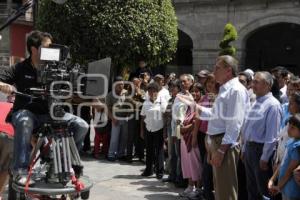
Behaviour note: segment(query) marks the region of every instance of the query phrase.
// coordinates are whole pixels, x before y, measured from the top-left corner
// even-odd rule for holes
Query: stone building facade
[[[33,13],[31,8],[30,8],[16,20],[8,26],[4,28],[4,29],[0,31],[0,66],[7,66],[12,65],[18,62],[26,57],[26,36],[33,28]],[[22,8],[22,5],[28,0],[0,0],[0,26],[2,27],[12,15]]]
[[[193,73],[201,69],[206,68],[210,69],[214,66],[215,60],[219,52],[219,43],[222,37],[225,24],[229,22],[233,23],[237,29],[239,35],[238,39],[234,44],[237,49],[237,53],[236,57],[240,60],[241,69],[250,67],[256,70],[267,69],[274,67],[276,65],[284,65],[294,72],[300,69],[300,27],[300,0],[173,0],[174,5],[179,24],[180,36],[185,38],[185,42],[181,40],[177,48],[184,49],[191,52],[192,66]]]

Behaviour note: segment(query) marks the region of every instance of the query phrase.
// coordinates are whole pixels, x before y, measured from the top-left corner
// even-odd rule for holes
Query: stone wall
[[[215,60],[218,54],[219,50],[218,44],[222,37],[224,27],[227,22],[233,23],[236,27],[238,31],[239,37],[235,44],[238,50],[237,57],[240,61],[242,69],[244,64],[245,52],[245,44],[249,36],[257,30],[262,27],[272,24],[284,22],[300,24],[300,0],[258,0],[186,0],[174,0],[174,4],[176,12],[178,18],[179,28],[181,30],[190,36],[193,42],[193,71],[195,72],[202,68],[206,68],[210,69],[214,66]]]

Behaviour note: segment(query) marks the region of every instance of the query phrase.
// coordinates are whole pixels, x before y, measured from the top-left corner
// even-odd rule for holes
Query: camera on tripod
[[[72,90],[73,93],[73,88],[78,88],[77,85],[81,83],[77,82],[79,76],[85,74],[85,68],[80,66],[79,64],[74,64],[70,62],[70,56],[69,49],[66,45],[51,44],[48,48],[42,47],[40,50],[40,57],[41,63],[40,67],[38,71],[38,76],[37,78],[39,83],[43,87],[49,89],[56,90],[62,92],[66,90]],[[51,84],[55,84],[55,87],[51,86]],[[83,88],[80,87],[81,92]]]
[[[55,44],[51,44],[48,48],[42,47],[40,51],[40,59],[43,64],[41,64],[40,69],[38,73],[38,82],[43,86],[61,93],[63,93],[70,89],[72,93],[75,93],[84,99],[87,99],[95,97],[104,97],[107,95],[110,76],[111,58],[105,58],[100,60],[88,63],[88,66],[83,66],[76,63],[72,63],[70,57],[70,48],[64,45]]]
[[[71,98],[76,95],[83,99],[89,99],[106,96],[108,88],[108,83],[111,63],[111,59],[107,58],[97,61],[89,63],[87,67],[83,67],[78,64],[70,63],[69,48],[63,45],[54,44],[46,48],[40,48],[40,56],[41,64],[38,70],[38,88],[30,88],[29,94],[15,93],[24,97],[34,99],[28,103],[35,101],[40,101],[40,99],[47,101],[50,115],[45,122],[43,122],[36,132],[37,138],[37,142],[31,154],[30,162],[32,167],[39,159],[42,166],[40,171],[34,172],[36,185],[28,188],[12,183],[12,188],[22,196],[27,193],[39,194],[49,196],[60,195],[65,198],[67,194],[76,195],[80,194],[82,199],[88,199],[89,191],[92,186],[92,183],[87,176],[82,175],[83,168],[77,148],[73,137],[73,133],[68,128],[69,124],[67,120],[64,120],[64,100]]]

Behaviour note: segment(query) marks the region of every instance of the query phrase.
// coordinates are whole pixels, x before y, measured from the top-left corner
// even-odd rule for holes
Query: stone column
[[[215,63],[215,61],[218,55],[218,51],[215,49],[194,49],[193,52],[193,73],[196,73],[203,69],[207,69],[211,71],[213,70]]]

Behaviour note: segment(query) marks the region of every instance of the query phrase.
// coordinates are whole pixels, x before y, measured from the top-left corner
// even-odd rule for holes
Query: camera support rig
[[[24,200],[28,197],[33,197],[43,199],[64,199],[68,196],[73,200],[78,199],[81,195],[81,199],[89,199],[89,191],[93,184],[92,183],[87,176],[82,176],[82,166],[75,142],[73,137],[73,133],[68,130],[68,122],[63,120],[55,120],[49,116],[43,123],[41,127],[37,130],[36,134],[38,138],[36,145],[35,145],[31,154],[28,181],[31,177],[36,183],[32,186],[27,185],[25,186],[20,186],[13,182],[11,184],[12,189],[17,192],[19,196],[15,194],[10,194],[9,199],[17,199]],[[47,91],[37,88],[30,89],[36,94],[38,92],[44,98],[48,98],[49,92],[44,92]],[[32,102],[42,97],[37,97],[30,95],[16,92],[16,94],[27,98],[31,98]],[[35,165],[40,159],[40,166],[36,168]]]

